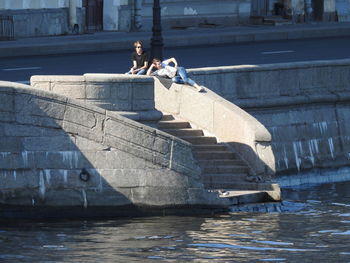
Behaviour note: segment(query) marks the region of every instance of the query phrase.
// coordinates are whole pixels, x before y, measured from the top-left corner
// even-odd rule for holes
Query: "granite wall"
[[[128,119],[116,113],[54,93],[32,88],[26,85],[0,81],[0,217],[37,217],[104,216],[128,215],[136,214],[140,211],[151,213],[153,209],[164,215],[175,209],[187,208],[212,209],[222,209],[228,205],[215,194],[205,191],[199,177],[200,170],[193,158],[190,144],[160,131]]]
[[[297,173],[317,168],[335,168],[349,165],[350,156],[350,128],[349,124],[350,108],[350,60],[321,61],[288,63],[268,65],[248,65],[212,68],[206,68],[190,70],[190,76],[197,82],[206,86],[251,114],[257,119],[268,129],[272,136],[272,147],[275,157],[277,174]]]

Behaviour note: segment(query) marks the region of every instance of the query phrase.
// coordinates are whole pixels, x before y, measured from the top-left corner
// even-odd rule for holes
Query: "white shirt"
[[[171,78],[175,77],[177,70],[176,68],[168,65],[168,63],[165,63],[164,60],[161,64],[162,68],[154,72],[153,75],[157,75],[163,77],[167,77]]]

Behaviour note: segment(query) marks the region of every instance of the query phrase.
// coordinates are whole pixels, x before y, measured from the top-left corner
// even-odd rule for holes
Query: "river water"
[[[13,222],[0,222],[0,262],[143,262],[304,262],[350,262],[350,182],[320,185],[304,188],[283,190],[283,213],[240,213],[211,217],[155,217],[109,220],[105,221],[60,221],[38,222],[29,221]]]

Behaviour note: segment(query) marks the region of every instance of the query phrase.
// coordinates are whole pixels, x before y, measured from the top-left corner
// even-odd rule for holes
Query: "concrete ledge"
[[[248,191],[250,190],[244,191],[226,191],[220,194],[220,197],[224,198],[229,200],[230,204],[234,206],[245,204],[259,203],[272,202],[279,202],[281,199],[281,194],[280,189],[278,185],[272,185],[276,188],[272,191]]]

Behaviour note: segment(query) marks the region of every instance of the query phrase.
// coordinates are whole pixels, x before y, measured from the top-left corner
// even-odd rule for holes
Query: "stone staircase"
[[[271,201],[277,201],[267,193],[276,190],[273,184],[263,182],[261,178],[249,175],[249,167],[238,155],[229,150],[225,144],[218,143],[216,137],[204,135],[204,130],[193,128],[189,122],[177,119],[173,116],[168,114],[164,114],[162,119],[158,123],[158,129],[189,142],[193,144],[193,154],[197,161],[202,171],[201,176],[202,181],[206,189],[210,190],[217,191],[225,198],[230,198],[232,204]]]

